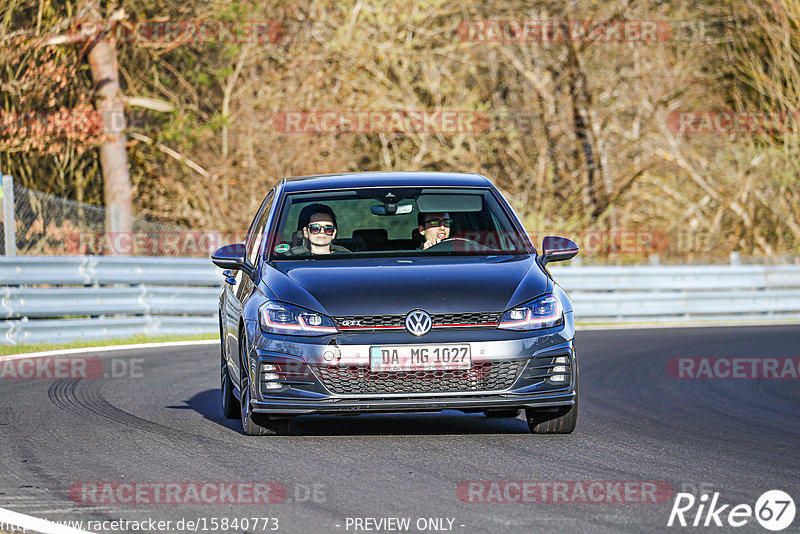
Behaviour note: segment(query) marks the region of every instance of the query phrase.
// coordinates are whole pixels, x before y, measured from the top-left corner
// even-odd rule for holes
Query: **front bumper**
[[[308,414],[341,414],[415,412],[436,412],[444,410],[458,410],[469,412],[497,409],[530,408],[547,408],[574,404],[578,361],[574,348],[572,314],[568,313],[562,326],[537,332],[486,331],[471,330],[432,332],[421,339],[403,333],[347,334],[300,340],[296,337],[269,335],[254,331],[256,341],[249,356],[251,383],[260,385],[251,394],[253,411],[276,416],[288,416]],[[516,369],[513,374],[506,374],[502,386],[497,382],[468,381],[471,387],[456,390],[448,389],[448,384],[464,385],[464,380],[431,377],[432,382],[418,381],[420,389],[392,388],[392,380],[378,380],[369,375],[369,350],[371,346],[405,344],[470,343],[473,366],[507,370],[510,365]],[[266,372],[262,372],[262,364],[287,364],[304,369],[303,377],[284,380],[282,388],[275,390],[265,389]],[[345,391],[321,371],[325,365],[356,371],[356,376],[375,380],[366,384],[363,391],[349,387]],[[358,380],[350,380],[348,385],[358,384]],[[491,383],[492,389],[480,388]]]
[[[476,411],[494,409],[554,407],[574,404],[574,392],[541,395],[487,394],[471,396],[426,397],[422,396],[396,399],[371,399],[367,398],[355,399],[332,398],[323,402],[311,401],[256,401],[252,403],[254,412],[279,415],[328,414],[419,412],[438,412],[444,410]]]

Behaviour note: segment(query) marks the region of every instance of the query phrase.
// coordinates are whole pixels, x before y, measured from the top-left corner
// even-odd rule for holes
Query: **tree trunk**
[[[577,52],[574,47],[569,49],[570,75],[568,81],[572,105],[574,131],[578,142],[585,169],[584,175],[583,200],[585,213],[591,220],[595,220],[599,214],[598,207],[599,203],[597,185],[603,178],[603,170],[600,160],[600,155],[597,149],[598,144],[595,138],[591,123],[590,110],[592,103],[585,75],[579,60]]]
[[[108,137],[100,147],[100,161],[102,169],[106,212],[105,226],[106,232],[117,233],[132,233],[132,191],[128,166],[125,129],[124,101],[119,84],[119,74],[115,40],[109,38],[96,41],[89,52],[88,57],[95,86],[96,96],[96,108],[103,118],[104,130]]]

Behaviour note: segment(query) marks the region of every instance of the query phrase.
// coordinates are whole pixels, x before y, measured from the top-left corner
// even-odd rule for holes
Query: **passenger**
[[[314,255],[337,253],[350,253],[351,251],[344,247],[332,243],[337,234],[336,216],[329,206],[321,204],[312,204],[301,211],[300,223],[305,241],[304,245],[294,247],[289,250],[289,255],[306,255],[310,253]],[[306,223],[301,219],[308,213]]]
[[[419,212],[418,217],[419,232],[422,236],[424,241],[420,248],[424,250],[450,237],[450,228],[452,220],[447,212],[429,213],[425,213]]]

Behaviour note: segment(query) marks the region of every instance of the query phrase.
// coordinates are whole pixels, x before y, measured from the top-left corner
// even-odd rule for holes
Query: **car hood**
[[[271,298],[332,315],[404,314],[415,308],[421,308],[431,313],[481,312],[502,311],[544,293],[548,285],[548,278],[536,262],[534,255],[517,256],[402,258],[370,258],[339,260],[280,261],[265,265],[262,271],[263,292]]]

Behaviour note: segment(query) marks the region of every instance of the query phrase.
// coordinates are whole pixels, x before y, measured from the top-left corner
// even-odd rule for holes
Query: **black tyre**
[[[525,409],[526,417],[529,427],[531,433],[540,434],[570,434],[576,429],[579,407],[579,374],[577,354],[576,352],[573,358],[573,371],[575,374],[575,396],[573,405],[547,409]]]
[[[568,434],[573,432],[576,427],[578,415],[578,390],[576,381],[575,401],[573,405],[559,407],[550,411],[546,411],[542,409],[526,409],[526,417],[529,427],[531,433],[540,434]]]
[[[264,414],[254,413],[250,402],[251,398],[251,389],[248,369],[247,342],[243,332],[240,338],[240,372],[241,406],[240,412],[243,431],[246,435],[253,436],[278,435],[284,435],[288,433],[289,425],[289,419],[271,419]]]
[[[234,394],[233,387],[233,383],[231,379],[226,360],[223,354],[221,358],[221,402],[222,412],[225,418],[234,419],[240,417],[240,405]]]
[[[486,418],[517,418],[520,414],[520,409],[505,409],[503,410],[486,410],[483,412]]]
[[[567,434],[571,433],[575,430],[577,422],[578,404],[576,398],[576,403],[571,406],[561,407],[554,411],[550,412],[540,410],[526,409],[526,416],[531,433],[540,434]]]

